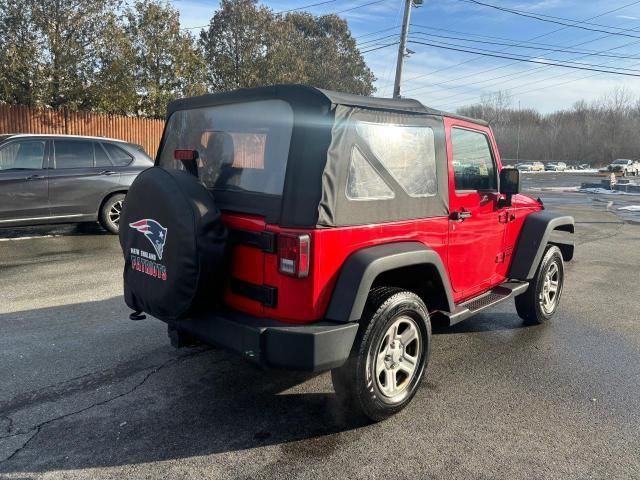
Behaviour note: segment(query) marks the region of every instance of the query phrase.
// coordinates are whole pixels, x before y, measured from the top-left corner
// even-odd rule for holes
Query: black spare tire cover
[[[134,310],[146,312],[162,320],[171,321],[186,317],[205,307],[212,308],[223,287],[224,275],[224,262],[227,233],[212,194],[193,176],[183,171],[152,167],[140,173],[129,189],[120,221],[119,237],[125,260],[124,275],[124,291],[126,304]]]

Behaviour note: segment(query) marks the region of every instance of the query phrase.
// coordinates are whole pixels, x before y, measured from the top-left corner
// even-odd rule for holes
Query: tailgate
[[[264,285],[265,256],[269,253],[275,253],[275,234],[266,231],[266,225],[263,218],[257,217],[224,213],[223,220],[229,232],[229,268],[230,274],[224,296],[225,303],[231,307],[236,308],[251,314],[261,316],[265,314],[265,306],[275,306],[277,293],[275,288]]]

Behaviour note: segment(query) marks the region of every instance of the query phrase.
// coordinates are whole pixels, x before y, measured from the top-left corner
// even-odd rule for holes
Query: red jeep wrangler
[[[155,167],[141,173],[128,192],[119,235],[125,258],[125,299],[137,320],[147,313],[167,322],[173,344],[180,347],[194,339],[232,350],[263,366],[321,371],[330,369],[336,393],[373,420],[381,420],[403,409],[415,394],[426,369],[431,345],[431,320],[454,324],[514,296],[518,313],[526,322],[544,323],[556,312],[562,292],[565,262],[573,257],[574,243],[555,231],[574,233],[574,219],[545,211],[541,202],[519,194],[519,171],[503,168],[491,128],[484,122],[429,109],[415,100],[377,99],[290,85],[248,89],[181,100],[171,103]]]

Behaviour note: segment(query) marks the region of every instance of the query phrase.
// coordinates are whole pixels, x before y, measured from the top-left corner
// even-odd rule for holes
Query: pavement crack
[[[149,367],[150,369],[138,383],[128,390],[110,398],[95,403],[76,411],[67,413],[43,422],[26,431],[19,431],[9,435],[0,438],[0,440],[26,434],[30,432],[34,432],[25,442],[6,458],[0,461],[0,465],[4,464],[12,459],[27,447],[32,441],[41,431],[43,427],[63,419],[83,413],[96,407],[102,406],[133,393],[141,387],[155,374],[167,367],[188,358],[191,358],[207,351],[208,350],[201,350],[177,357],[172,358],[154,367]],[[4,419],[9,417],[0,417]]]

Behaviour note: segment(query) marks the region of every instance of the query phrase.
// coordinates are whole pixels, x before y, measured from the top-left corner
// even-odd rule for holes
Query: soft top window
[[[437,192],[435,148],[433,130],[427,126],[422,126],[361,122],[357,122],[357,131],[359,135],[368,145],[372,152],[405,192],[412,197],[434,196]]]
[[[182,163],[174,159],[174,150],[194,150],[198,152],[198,176],[209,188],[230,191],[243,191],[277,195],[282,194],[293,125],[293,111],[287,102],[274,99],[176,111],[170,117],[167,124],[164,143],[159,156],[159,164],[166,168],[183,169]]]

